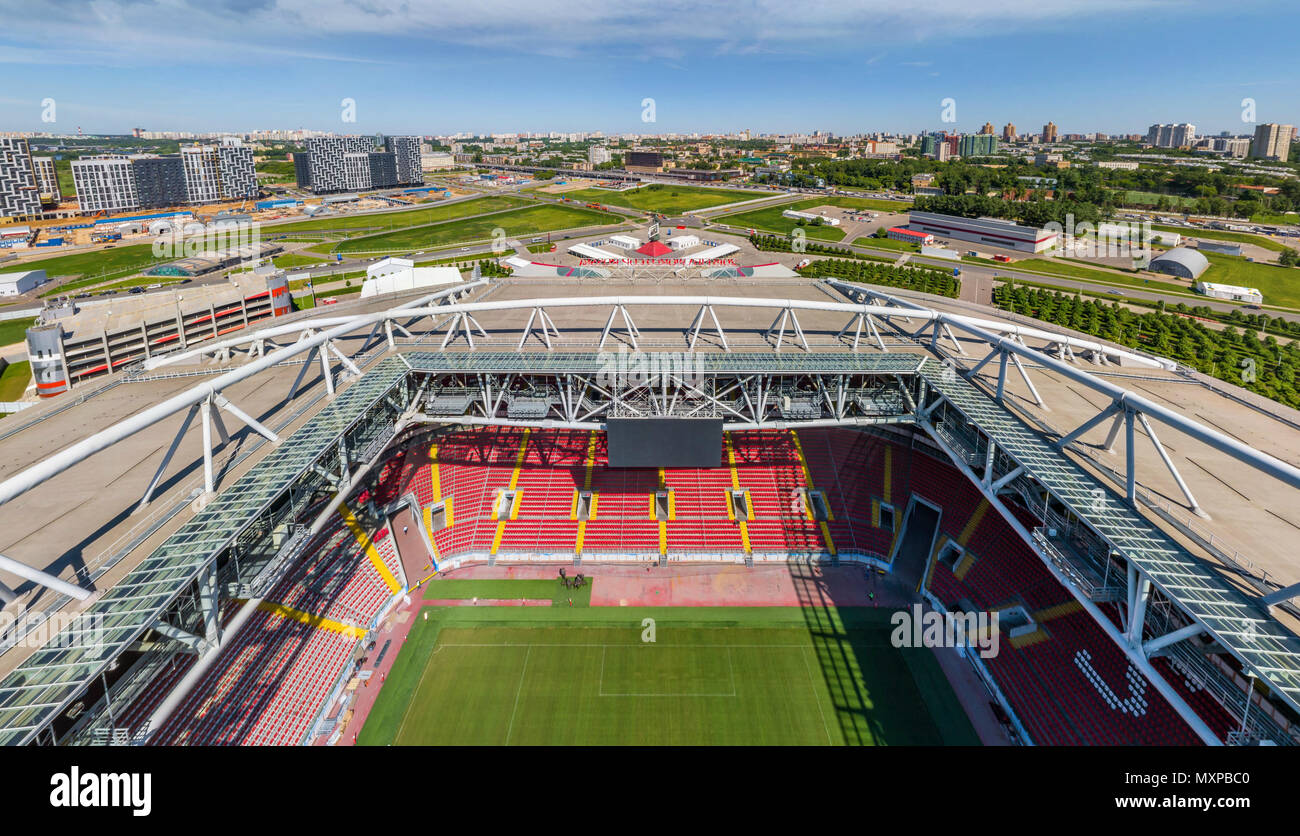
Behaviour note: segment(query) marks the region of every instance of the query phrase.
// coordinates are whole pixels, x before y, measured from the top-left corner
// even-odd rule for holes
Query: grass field
[[[1205,281],[1256,288],[1263,294],[1265,304],[1295,308],[1300,308],[1300,268],[1290,268],[1258,262],[1250,262],[1241,257],[1204,252],[1211,265],[1200,278]]]
[[[874,247],[876,248],[918,253],[921,251],[921,247],[915,243],[886,238],[877,238],[873,236],[864,236],[856,239],[851,243],[855,246]]]
[[[1032,258],[1022,260],[1009,265],[1001,265],[1011,269],[1076,279],[1104,284],[1127,286],[1154,291],[1163,291],[1189,293],[1191,289],[1184,285],[1153,279],[1145,279],[1133,274],[1100,270],[1059,258]]]
[[[290,253],[292,254],[286,254],[278,255],[273,258],[274,266],[284,269],[315,266],[326,263],[327,259]]]
[[[169,259],[155,259],[150,243],[115,247],[110,249],[59,256],[12,265],[13,269],[44,269],[51,279],[61,276],[82,275],[80,279],[43,292],[42,296],[56,295],[74,289],[107,280],[132,275]]]
[[[622,217],[578,207],[547,205],[519,209],[481,217],[401,230],[395,232],[357,238],[337,244],[334,252],[407,252],[417,249],[430,249],[441,246],[490,239],[494,229],[501,228],[511,237],[570,228],[622,222]]]
[[[565,192],[561,195],[577,201],[599,203],[670,215],[676,215],[683,212],[759,198],[765,195],[738,190],[709,188],[680,185],[651,184],[634,190],[615,192],[593,188]]]
[[[742,228],[752,228],[759,231],[788,235],[796,228],[803,229],[808,238],[832,242],[841,242],[845,233],[837,228],[829,226],[814,226],[808,225],[800,226],[797,221],[783,216],[782,212],[791,208],[791,205],[779,205],[711,219],[712,221]]]
[[[1276,252],[1281,252],[1287,248],[1285,244],[1260,235],[1227,231],[1204,229],[1194,229],[1157,225],[1152,225],[1153,230],[1179,233],[1185,237],[1201,239],[1221,240],[1254,245]]]
[[[31,379],[30,361],[10,362],[0,374],[0,402],[11,402],[19,400],[25,391]]]
[[[27,328],[32,327],[36,320],[32,318],[15,319],[0,321],[0,346],[5,346],[25,341]]]
[[[1196,202],[1195,198],[1172,195],[1163,195],[1159,193],[1129,190],[1124,192],[1122,199],[1123,205],[1133,205],[1154,206],[1162,196],[1167,198],[1171,203],[1182,206],[1194,206]]]
[[[425,208],[364,215],[331,216],[313,220],[266,226],[262,230],[263,237],[267,237],[306,232],[341,232],[354,231],[377,232],[387,230],[394,230],[528,205],[531,201],[507,196],[492,196],[446,204],[436,204]]]
[[[426,599],[465,596],[554,598],[554,607],[430,607],[428,620],[418,618],[359,736],[362,745],[747,745],[975,745],[979,741],[930,650],[895,649],[889,641],[888,611],[866,608],[782,607],[680,608],[588,607],[578,598],[570,608],[553,581],[468,581],[457,591],[440,579],[427,585]],[[654,642],[644,641],[646,618],[654,619]]]
[[[890,212],[905,212],[910,204],[873,199],[828,195],[823,197],[813,197],[786,204],[720,216],[710,219],[716,222],[786,235],[798,226],[797,222],[782,215],[785,210],[803,210],[826,205],[847,209]],[[810,238],[834,242],[842,241],[845,233],[834,227],[803,226],[805,233]]]

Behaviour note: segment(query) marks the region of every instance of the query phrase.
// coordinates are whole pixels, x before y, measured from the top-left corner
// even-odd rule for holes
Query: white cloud
[[[175,59],[219,63],[259,54],[311,60],[387,61],[386,49],[375,54],[355,54],[364,36],[391,38],[395,46],[409,40],[478,47],[484,50],[558,57],[598,56],[685,61],[707,49],[734,54],[824,54],[828,48],[892,47],[1013,32],[1035,27],[1060,27],[1084,17],[1108,16],[1111,20],[1148,14],[1153,7],[1176,7],[1185,15],[1189,3],[1172,0],[1005,0],[930,0],[923,15],[895,0],[807,0],[796,5],[780,0],[751,0],[743,6],[722,0],[626,0],[596,5],[587,0],[483,0],[467,3],[434,3],[393,0],[101,0],[0,0],[0,11],[9,41],[56,49],[70,43],[88,45],[81,61],[105,61],[104,52],[133,63]]]

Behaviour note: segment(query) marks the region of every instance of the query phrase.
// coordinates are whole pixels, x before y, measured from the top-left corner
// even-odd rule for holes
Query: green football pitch
[[[863,608],[587,608],[558,601],[551,607],[429,607],[429,619],[418,618],[357,740],[362,745],[843,745],[976,745],[979,741],[930,650],[895,649],[889,642],[888,611]]]

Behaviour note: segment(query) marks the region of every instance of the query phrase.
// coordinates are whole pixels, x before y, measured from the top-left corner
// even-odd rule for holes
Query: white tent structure
[[[388,258],[367,267],[367,277],[362,287],[360,295],[362,299],[384,294],[421,289],[443,287],[459,283],[463,281],[459,270],[453,267],[416,267],[411,259]]]

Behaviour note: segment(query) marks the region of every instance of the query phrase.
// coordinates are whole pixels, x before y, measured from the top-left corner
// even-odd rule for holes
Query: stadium
[[[817,745],[1291,745],[1300,740],[1300,641],[1296,633],[1299,419],[1283,407],[1160,358],[957,299],[856,282],[690,263],[516,275],[290,313],[188,346],[153,351],[0,426],[4,623],[0,660],[0,740],[9,745],[760,744]]]

